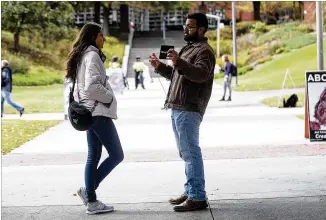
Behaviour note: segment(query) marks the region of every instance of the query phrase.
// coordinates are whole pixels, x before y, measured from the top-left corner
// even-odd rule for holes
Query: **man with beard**
[[[172,108],[172,125],[180,157],[185,161],[185,172],[186,176],[185,191],[181,196],[169,200],[170,203],[176,205],[174,211],[193,211],[207,208],[208,204],[206,198],[204,169],[201,149],[199,145],[199,128],[211,95],[213,83],[213,78],[215,63],[215,58],[213,50],[207,42],[205,35],[208,28],[208,24],[207,17],[201,13],[189,14],[184,28],[184,40],[187,41],[187,45],[183,47],[179,53],[171,49],[168,52],[167,56],[171,61],[173,65],[169,66],[159,61],[154,52],[150,57],[150,62],[157,72],[164,77],[171,80],[168,94],[165,103],[165,108]]]

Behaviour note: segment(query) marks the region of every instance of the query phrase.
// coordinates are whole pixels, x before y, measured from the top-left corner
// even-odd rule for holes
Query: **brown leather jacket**
[[[207,42],[207,37],[198,42],[189,43],[180,50],[179,57],[174,68],[163,63],[160,63],[156,70],[161,75],[166,78],[171,80],[168,94],[165,103],[165,108],[170,108],[178,110],[191,111],[199,112],[203,118],[203,116],[206,110],[212,91],[215,62],[215,56],[212,48]]]

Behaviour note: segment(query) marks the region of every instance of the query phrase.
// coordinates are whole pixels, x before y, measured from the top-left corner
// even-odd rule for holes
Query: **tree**
[[[298,1],[298,10],[299,18],[301,21],[304,20],[304,12],[303,14],[304,8],[304,2],[302,1]]]
[[[51,42],[53,40],[57,40],[67,35],[69,30],[68,28],[73,22],[74,11],[72,7],[69,3],[65,2],[44,2],[42,12],[39,19],[39,26],[42,32],[43,40],[43,44],[45,48],[47,46],[47,42]]]
[[[251,3],[253,3],[254,19],[255,20],[259,20],[257,21],[261,20],[260,14],[260,10],[261,2],[259,1],[254,1]]]
[[[42,31],[43,39],[43,43],[46,44],[46,40],[49,40],[49,37],[58,32],[58,31],[62,33],[62,28],[66,27],[71,21],[74,12],[72,7],[66,2],[28,2],[24,1],[18,2],[10,1],[12,2],[1,2],[2,10],[2,26],[4,30],[8,30],[14,33],[14,50],[19,51],[19,43],[20,35],[24,30],[33,31],[34,29],[38,29]]]
[[[14,50],[18,51],[19,47],[19,39],[21,32],[25,29],[28,24],[32,24],[35,20],[35,14],[38,14],[38,7],[43,3],[39,2],[1,2],[2,10],[2,25],[3,29],[8,30],[14,33]],[[33,13],[32,8],[36,8],[34,12]]]
[[[99,23],[100,23],[100,14],[101,6],[101,2],[95,1],[94,4],[94,22]]]
[[[101,8],[103,8],[103,29],[104,35],[108,36],[109,34],[109,18],[108,20],[109,14],[109,10],[111,6],[112,3],[110,2],[102,2],[98,1],[94,2],[84,1],[70,1],[70,3],[73,7],[76,13],[83,11],[87,11],[91,8],[93,8],[94,12],[94,17],[93,21],[97,23],[100,23],[100,16]]]

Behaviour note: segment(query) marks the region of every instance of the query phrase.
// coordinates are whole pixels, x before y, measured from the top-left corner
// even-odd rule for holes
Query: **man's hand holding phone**
[[[160,61],[155,54],[156,53],[151,53],[153,54],[149,57],[149,61],[152,66],[156,69],[157,69],[158,65],[159,67]]]
[[[171,60],[173,64],[174,65],[175,65],[178,57],[178,53],[173,49],[169,49],[167,53],[167,58]]]

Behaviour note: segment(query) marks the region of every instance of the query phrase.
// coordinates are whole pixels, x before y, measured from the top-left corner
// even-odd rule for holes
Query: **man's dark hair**
[[[194,14],[190,14],[186,17],[189,19],[193,19],[196,20],[197,26],[199,27],[203,27],[205,28],[205,32],[207,31],[208,27],[208,21],[206,15],[202,13],[192,13]]]

